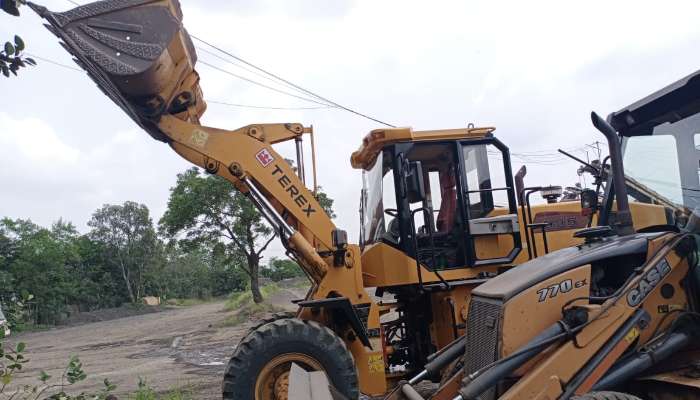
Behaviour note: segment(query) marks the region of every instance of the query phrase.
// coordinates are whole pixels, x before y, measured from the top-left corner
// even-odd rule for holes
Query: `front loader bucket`
[[[182,14],[178,0],[107,0],[86,4],[65,12],[55,13],[39,5],[28,3],[31,8],[49,22],[45,26],[60,39],[63,47],[71,54],[78,65],[85,70],[103,92],[122,108],[125,112],[156,139],[165,141],[165,137],[156,126],[159,116],[168,113],[193,122],[197,121],[206,108],[199,85],[199,78],[194,68],[196,61],[196,53],[190,37],[182,25]]]

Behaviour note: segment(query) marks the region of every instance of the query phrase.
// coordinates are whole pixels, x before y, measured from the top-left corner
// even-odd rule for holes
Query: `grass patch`
[[[236,292],[231,294],[224,307],[224,311],[230,312],[242,309],[249,305],[254,304],[252,294],[249,289],[243,292]],[[265,299],[278,292],[280,288],[275,282],[261,287],[260,290],[264,299]]]
[[[237,326],[244,322],[245,322],[258,315],[268,313],[284,311],[284,309],[264,302],[258,304],[252,303],[245,306],[226,318],[221,324],[222,327],[228,327]]]
[[[294,279],[290,284],[291,288],[303,289],[307,289],[311,287],[311,284],[308,279],[304,278],[300,279]]]
[[[236,326],[260,314],[284,311],[284,309],[273,305],[264,301],[258,304],[254,303],[251,291],[247,290],[248,291],[233,293],[224,305],[224,311],[229,312],[233,312],[233,314],[227,317],[220,325],[224,327]],[[281,288],[275,283],[271,283],[260,288],[260,290],[264,300],[278,292]]]
[[[252,294],[249,290],[244,292],[236,292],[231,294],[229,298],[226,302],[224,307],[224,311],[234,311],[239,309],[245,305],[253,303]]]

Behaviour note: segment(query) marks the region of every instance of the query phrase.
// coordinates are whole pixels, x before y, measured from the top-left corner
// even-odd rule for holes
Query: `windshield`
[[[700,141],[700,118],[698,114],[675,123],[657,126],[650,135],[624,137],[622,143],[624,155],[624,165],[628,191],[631,197],[638,201],[663,205],[673,210],[676,217],[681,223],[700,203],[700,171],[699,167]]]
[[[390,173],[389,160],[385,159],[384,154],[380,152],[373,167],[363,172],[363,190],[361,214],[362,219],[361,223],[362,227],[361,233],[362,239],[362,243],[365,245],[379,241],[386,231],[384,210],[387,208],[396,208],[394,193],[393,174]],[[384,188],[386,185],[386,196]]]

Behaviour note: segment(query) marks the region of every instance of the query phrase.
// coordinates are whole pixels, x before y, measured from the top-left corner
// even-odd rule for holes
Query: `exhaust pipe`
[[[608,143],[614,190],[617,203],[617,214],[616,230],[619,236],[629,235],[634,233],[631,215],[628,202],[621,148],[619,137],[616,131],[609,123],[593,111],[591,115],[592,122],[595,128],[605,135]],[[608,221],[608,216],[611,211],[609,206],[606,209],[606,215],[601,215],[599,225],[606,225]],[[610,207],[612,202],[608,202]]]

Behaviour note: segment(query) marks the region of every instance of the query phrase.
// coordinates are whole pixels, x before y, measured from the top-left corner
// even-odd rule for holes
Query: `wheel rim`
[[[266,364],[257,377],[255,387],[256,400],[287,400],[288,396],[289,380],[289,373],[292,363],[296,364],[300,367],[307,371],[324,371],[320,363],[314,358],[302,353],[286,353],[275,357]]]

